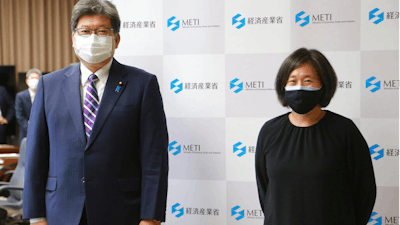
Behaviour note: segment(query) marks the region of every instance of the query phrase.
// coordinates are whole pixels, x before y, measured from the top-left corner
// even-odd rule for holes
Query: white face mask
[[[99,63],[107,59],[112,56],[113,52],[112,45],[113,47],[113,36],[104,36],[100,37],[94,34],[89,35],[91,36],[86,37],[75,35],[75,51],[78,56],[84,60],[89,63]]]
[[[34,90],[36,90],[38,85],[39,80],[37,79],[29,79],[28,81],[28,85],[29,89]]]

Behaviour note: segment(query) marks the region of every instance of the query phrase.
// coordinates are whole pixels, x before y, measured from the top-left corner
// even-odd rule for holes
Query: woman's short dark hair
[[[279,100],[283,106],[287,106],[284,99],[285,95],[285,90],[284,88],[291,73],[291,72],[304,63],[308,63],[312,65],[316,71],[319,78],[321,82],[322,86],[321,90],[323,91],[322,97],[319,103],[320,107],[326,107],[330,102],[336,90],[337,83],[337,79],[336,74],[333,68],[329,62],[324,55],[320,52],[314,49],[309,50],[305,48],[300,48],[288,56],[282,64],[278,72],[275,83],[275,89],[277,93]]]
[[[98,14],[110,18],[112,27],[114,30],[115,34],[119,33],[120,27],[120,23],[121,23],[118,12],[115,6],[115,5],[108,1],[104,0],[80,0],[74,7],[72,11],[71,24],[71,29],[73,33],[78,23],[80,17],[84,15],[94,15]]]

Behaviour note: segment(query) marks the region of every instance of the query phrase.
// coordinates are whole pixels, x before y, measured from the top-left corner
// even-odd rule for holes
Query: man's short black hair
[[[320,52],[314,49],[309,50],[305,48],[300,48],[288,56],[282,64],[278,72],[275,83],[275,89],[277,93],[279,100],[283,106],[287,106],[284,99],[285,95],[285,90],[284,88],[291,73],[294,70],[302,64],[309,63],[315,69],[320,80],[322,85],[321,89],[323,93],[320,101],[318,106],[326,107],[330,102],[336,90],[337,83],[337,79],[336,74],[333,68],[329,62],[324,55]]]
[[[119,15],[115,5],[107,0],[80,0],[74,7],[72,11],[71,24],[71,30],[73,34],[81,16],[86,15],[101,15],[110,18],[112,27],[115,34],[119,33],[120,27],[120,23],[121,23]]]

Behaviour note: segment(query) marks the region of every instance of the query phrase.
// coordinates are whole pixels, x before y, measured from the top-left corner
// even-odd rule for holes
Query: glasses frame
[[[74,28],[74,33],[80,36],[89,36],[94,33],[96,35],[100,37],[109,36],[110,33],[115,31],[114,30],[113,28],[100,28],[96,29],[80,28]],[[99,29],[104,29],[109,30],[108,34],[106,35],[98,35],[97,33]],[[86,35],[80,35],[78,31],[77,33],[78,30],[89,30],[91,31],[90,34]],[[115,35],[116,34],[112,35],[115,36]]]

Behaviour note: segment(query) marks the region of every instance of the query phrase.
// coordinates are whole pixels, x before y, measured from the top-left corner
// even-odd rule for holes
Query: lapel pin
[[[119,92],[123,84],[121,81],[118,83],[118,85],[115,91],[118,92]]]

